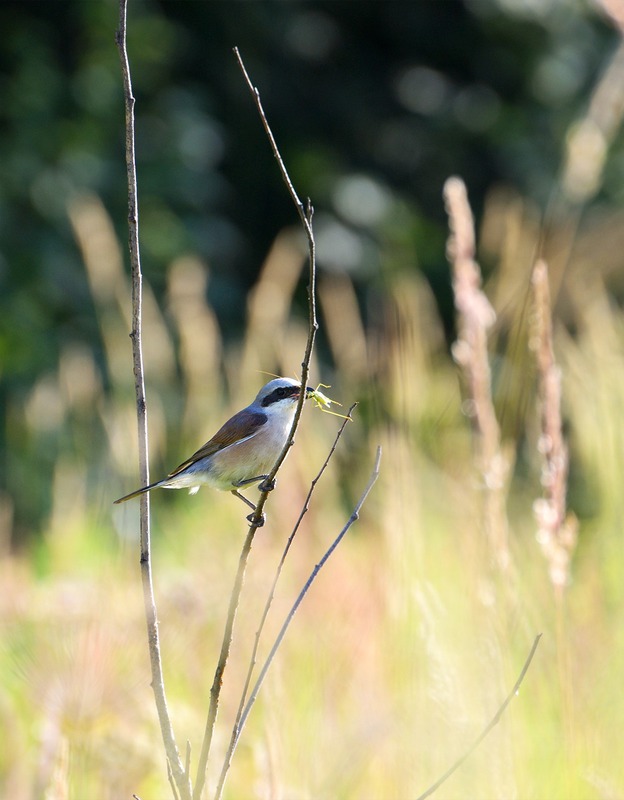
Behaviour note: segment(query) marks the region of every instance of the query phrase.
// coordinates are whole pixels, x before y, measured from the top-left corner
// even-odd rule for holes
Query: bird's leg
[[[270,491],[274,489],[276,484],[275,478],[272,482],[267,482],[268,475],[259,475],[249,479],[242,480],[234,484],[234,485],[238,487],[242,487],[250,484],[260,482],[258,481],[263,481],[258,487],[260,491]]]
[[[261,492],[266,491],[270,491],[274,489],[276,484],[275,478],[271,481],[267,481],[268,475],[260,475],[252,478],[239,481],[234,484],[235,486],[242,487],[262,480],[258,487]],[[250,507],[254,510],[246,519],[250,522],[253,522],[253,518],[257,507],[249,500],[241,494],[235,489],[231,492],[238,497]],[[260,521],[257,527],[261,527],[264,523],[266,518],[264,512],[261,516]]]
[[[258,486],[259,491],[264,492],[272,491],[276,487],[276,482],[275,478],[268,482],[268,475],[259,475],[249,479],[242,480],[234,484],[235,486],[240,487],[260,481],[263,481]]]
[[[250,500],[234,489],[231,493],[241,499],[248,506],[254,511],[245,518],[250,522],[254,522],[254,516],[256,511],[256,507]],[[266,518],[264,512],[257,523],[257,527],[261,527],[264,525]]]
[[[233,494],[239,498],[247,505],[255,511],[256,507],[256,505],[236,490],[231,490],[232,495]]]

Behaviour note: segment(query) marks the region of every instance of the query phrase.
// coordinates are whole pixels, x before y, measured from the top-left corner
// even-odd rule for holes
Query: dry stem
[[[221,795],[237,742],[241,726],[241,719],[245,705],[253,671],[256,665],[257,654],[263,629],[274,598],[275,592],[286,558],[303,518],[308,511],[311,498],[316,486],[326,469],[336,449],[339,440],[358,403],[354,403],[349,410],[345,419],[340,427],[330,450],[320,470],[312,482],[302,509],[283,551],[261,618],[255,637],[250,662],[229,744],[215,797],[218,799]]]
[[[453,268],[453,287],[457,312],[458,337],[453,347],[453,356],[463,370],[468,398],[465,407],[472,420],[476,436],[478,464],[483,477],[485,506],[484,521],[493,555],[501,569],[506,570],[510,564],[507,523],[504,507],[506,486],[510,467],[509,458],[502,452],[500,430],[492,400],[490,367],[488,359],[487,336],[496,318],[495,312],[481,288],[481,273],[475,258],[474,224],[464,182],[453,176],[445,183],[444,194],[451,232],[448,243],[448,256]]]
[[[534,503],[534,512],[538,525],[537,539],[548,562],[550,579],[559,595],[569,581],[571,555],[576,545],[577,533],[576,519],[566,514],[566,498],[568,467],[568,451],[562,433],[561,404],[561,375],[554,358],[552,338],[552,324],[547,266],[542,260],[535,265],[532,280],[536,321],[535,335],[531,342],[536,358],[538,373],[538,389],[541,417],[541,433],[538,447],[543,459],[542,474],[543,497]]]
[[[235,619],[243,584],[246,567],[255,533],[262,521],[264,507],[269,493],[263,490],[260,495],[252,521],[242,549],[237,573],[231,596],[221,649],[210,694],[210,705],[198,765],[193,800],[199,800],[205,784],[207,766],[218,709],[223,677],[229,656]],[[309,200],[304,208],[294,188],[282,159],[262,106],[258,89],[253,86],[237,48],[233,51],[254,100],[273,153],[277,161],[283,179],[299,215],[307,237],[309,254],[309,281],[308,290],[309,312],[309,332],[301,370],[301,384],[305,387],[308,381],[309,367],[318,325],[316,314],[316,276],[315,243],[312,225],[313,209]],[[267,484],[273,480],[293,444],[307,392],[302,391],[299,398],[293,424],[283,449],[268,477]]]
[[[127,53],[126,32],[127,0],[119,0],[119,25],[116,35],[116,42],[119,52],[123,76],[125,107],[125,147],[128,188],[129,247],[132,277],[132,329],[131,333],[137,409],[140,477],[143,485],[149,485],[147,409],[145,391],[141,336],[142,324],[142,276],[139,251],[137,186],[135,152],[134,110],[135,100],[133,95],[129,62]],[[190,800],[191,794],[189,777],[181,762],[167,705],[161,659],[157,613],[152,578],[150,539],[150,515],[149,494],[142,494],[140,504],[140,561],[153,688],[159,721],[169,767],[180,797],[184,800]]]
[[[228,754],[231,759],[249,714],[256,700],[261,687],[271,665],[297,610],[319,573],[331,556],[353,524],[358,520],[360,511],[378,477],[382,452],[381,447],[378,446],[374,465],[368,482],[347,522],[313,570],[297,597],[286,618],[262,667],[248,699],[245,705],[236,728],[234,741]],[[230,761],[226,760],[219,785],[214,800],[219,800]]]

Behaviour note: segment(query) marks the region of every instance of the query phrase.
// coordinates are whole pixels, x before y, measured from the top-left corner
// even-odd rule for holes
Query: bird
[[[284,446],[291,429],[302,384],[289,378],[279,377],[270,381],[260,390],[252,403],[232,416],[205,444],[164,478],[132,492],[113,501],[119,504],[157,488],[177,489],[189,488],[189,494],[195,494],[202,485],[234,494],[254,510],[247,518],[251,522],[256,510],[256,505],[238,491],[241,487],[261,482],[259,487],[262,491],[274,489],[274,485],[265,482]],[[306,399],[314,390],[307,386]]]

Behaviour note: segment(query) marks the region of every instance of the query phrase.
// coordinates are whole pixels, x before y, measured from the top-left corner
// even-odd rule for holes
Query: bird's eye
[[[286,389],[283,387],[279,387],[278,389],[277,387],[276,393],[279,398],[284,397],[286,394]]]

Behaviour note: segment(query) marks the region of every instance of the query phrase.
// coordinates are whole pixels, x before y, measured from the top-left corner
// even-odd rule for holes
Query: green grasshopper
[[[319,383],[314,390],[308,388],[307,395],[307,399],[312,399],[315,403],[317,408],[326,413],[345,419],[350,419],[352,417],[329,410],[329,406],[333,403],[339,406],[342,406],[339,402],[327,397],[323,392],[319,391],[320,387],[326,388],[330,388],[330,386],[325,384]]]

